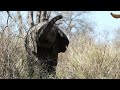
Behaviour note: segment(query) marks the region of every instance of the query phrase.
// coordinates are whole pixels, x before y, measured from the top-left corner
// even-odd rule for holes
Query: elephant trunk
[[[46,29],[47,29],[46,32],[52,29],[52,28],[56,21],[63,18],[63,16],[61,15],[59,15],[55,17],[47,24]]]

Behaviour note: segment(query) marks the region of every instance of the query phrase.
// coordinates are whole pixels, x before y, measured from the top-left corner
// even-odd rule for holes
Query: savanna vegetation
[[[120,36],[119,29],[115,30],[116,34],[114,39],[110,41],[108,37],[109,33],[104,33],[103,35],[101,34],[104,41],[101,40],[101,38],[96,38],[99,34],[95,33],[94,26],[93,22],[90,21],[86,18],[84,16],[88,15],[92,12],[84,11],[54,11],[50,12],[49,10],[48,14],[49,18],[51,18],[56,15],[62,14],[64,19],[58,22],[57,23],[62,30],[64,31],[69,38],[70,43],[65,53],[60,53],[59,55],[57,68],[56,73],[56,77],[52,79],[120,79],[120,42],[119,38]],[[29,63],[27,59],[27,56],[24,43],[25,41],[25,36],[30,27],[30,15],[29,17],[30,11],[22,12],[16,11],[12,12],[12,11],[8,12],[4,11],[0,13],[0,21],[1,19],[0,26],[0,78],[3,79],[29,79],[30,72],[29,71]],[[31,68],[34,68],[34,73],[32,79],[39,79],[40,77],[39,69],[40,67],[38,62],[36,60],[31,66]],[[39,13],[34,11],[34,22],[37,23],[38,19],[37,15],[39,15]],[[51,77],[48,78],[52,78],[52,75]]]

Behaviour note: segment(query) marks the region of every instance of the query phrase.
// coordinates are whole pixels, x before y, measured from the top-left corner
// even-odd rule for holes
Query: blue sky
[[[109,34],[109,39],[110,39],[114,38],[114,34],[116,29],[120,28],[120,19],[116,19],[111,16],[110,13],[112,12],[118,14],[120,14],[120,11],[91,11],[91,13],[86,14],[89,21],[94,22],[92,23],[96,23],[94,24],[95,30],[97,33],[102,33],[103,35],[104,32],[108,32]],[[4,17],[0,17],[0,20],[5,22],[7,21],[5,19],[5,21],[2,19],[6,16],[3,15]],[[22,14],[24,18],[26,15],[26,14]]]
[[[91,20],[93,20],[91,21],[95,23],[95,31],[98,33],[102,33],[103,35],[104,32],[108,32],[109,33],[109,37],[110,39],[114,38],[114,34],[116,29],[120,28],[120,19],[116,19],[111,16],[110,14],[111,12],[116,14],[120,14],[120,11],[93,11],[89,14],[88,18]]]
[[[100,30],[102,30],[100,29],[104,30],[109,28],[109,30],[112,30],[117,28],[120,27],[120,19],[116,19],[111,16],[110,13],[111,12],[115,13],[118,14],[116,13],[120,14],[120,11],[92,11],[91,16],[89,18],[91,17],[91,20],[95,22],[96,22],[97,26],[96,28]]]

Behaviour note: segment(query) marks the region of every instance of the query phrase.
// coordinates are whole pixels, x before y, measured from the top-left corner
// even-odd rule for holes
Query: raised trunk
[[[57,20],[62,19],[62,15],[57,15],[59,16],[54,17],[48,24],[46,28],[48,30],[44,30],[47,32],[44,33],[48,32],[49,29],[50,31]]]

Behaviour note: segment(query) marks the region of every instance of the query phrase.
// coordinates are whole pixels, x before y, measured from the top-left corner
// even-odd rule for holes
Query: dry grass
[[[108,43],[104,44],[97,44],[89,39],[85,39],[87,38],[82,36],[77,36],[76,38],[70,41],[70,44],[66,52],[64,53],[60,53],[59,56],[59,61],[57,69],[57,78],[60,79],[120,79],[120,53],[118,50],[117,51],[113,45],[109,45]],[[29,78],[28,75],[29,74],[27,65],[25,49],[24,48],[23,40],[20,39],[11,35],[7,37],[2,36],[2,32],[1,34],[0,39],[0,78],[5,79],[10,79],[21,78],[21,79],[25,78]],[[34,65],[34,70],[35,68],[34,74],[34,78],[39,78],[39,71],[38,66]]]
[[[27,77],[25,68],[26,64],[25,62],[26,58],[25,50],[23,42],[23,40],[18,38],[11,35],[7,36],[3,36],[3,34],[1,34],[0,39],[0,78],[5,79],[10,78],[8,79],[17,78],[23,78]]]
[[[59,59],[60,59],[58,64],[57,71],[57,75],[58,77],[64,79],[62,78],[73,79],[120,79],[120,52],[113,47],[114,46],[107,44],[109,43],[99,45],[94,43],[89,40],[87,40],[83,37],[80,37],[80,36],[78,37],[71,42],[69,46],[67,52],[59,55]],[[82,38],[82,40],[80,39]]]

